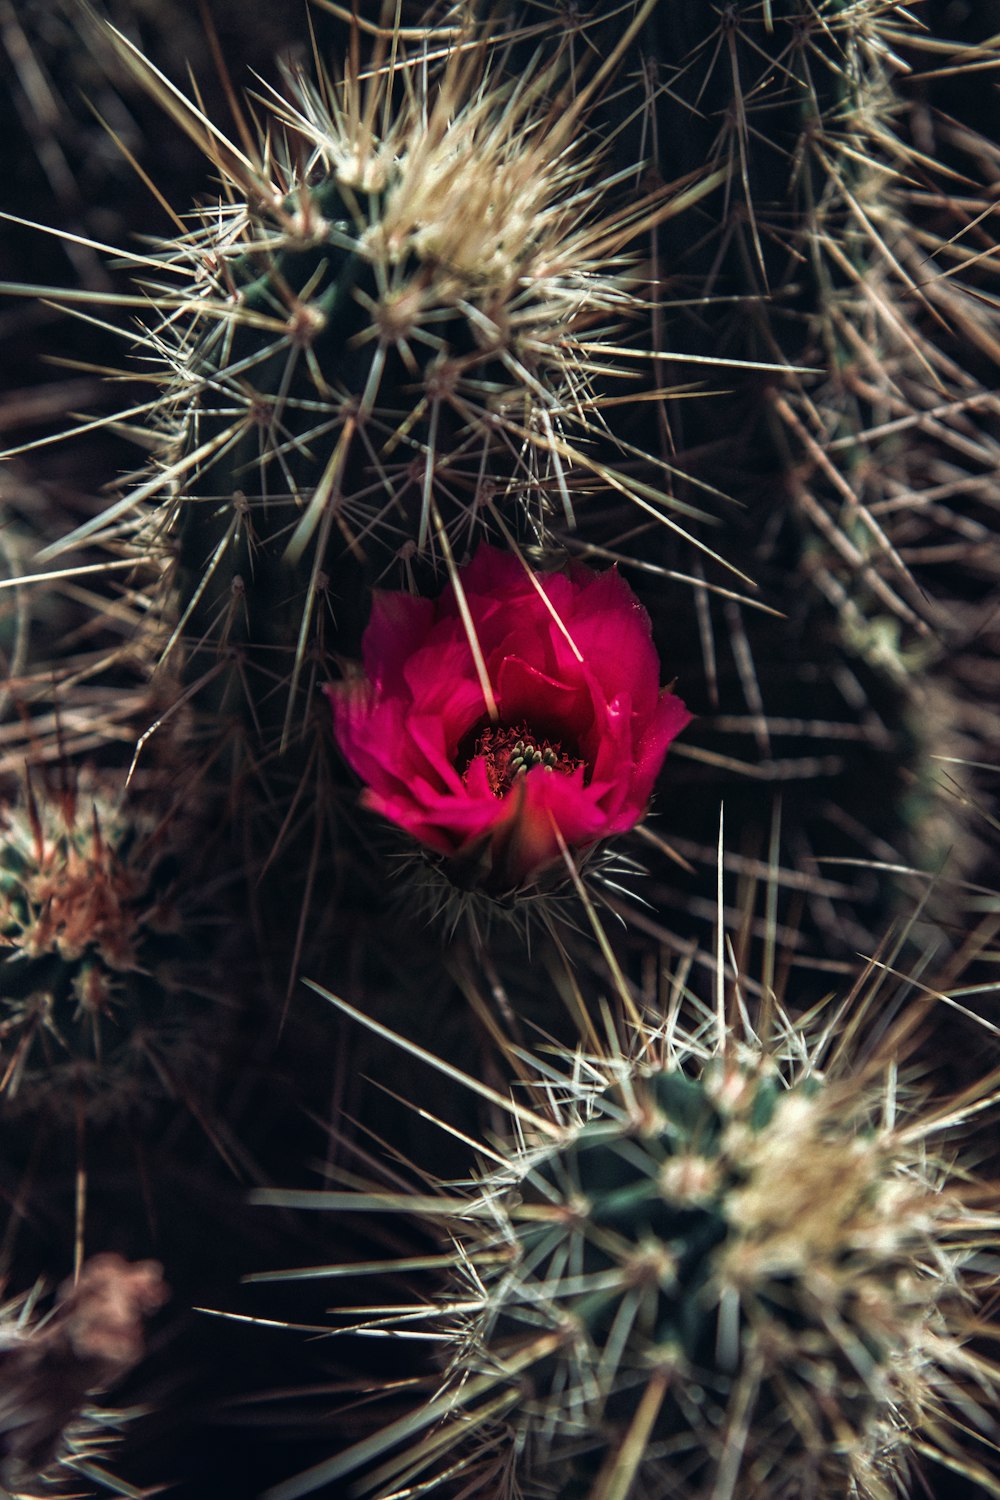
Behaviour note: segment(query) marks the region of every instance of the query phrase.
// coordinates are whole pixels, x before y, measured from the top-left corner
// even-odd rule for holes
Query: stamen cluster
[[[474,756],[482,756],[486,764],[486,772],[490,787],[496,796],[505,797],[517,779],[526,776],[529,771],[540,768],[547,773],[561,772],[568,775],[584,763],[565,754],[560,742],[535,735],[522,723],[514,729],[488,727],[476,741]]]

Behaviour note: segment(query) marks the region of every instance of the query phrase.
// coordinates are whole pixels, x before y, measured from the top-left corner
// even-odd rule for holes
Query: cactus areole
[[[436,601],[393,592],[378,593],[363,643],[364,673],[328,688],[337,740],[348,762],[366,782],[363,801],[442,856],[453,882],[500,897],[529,887],[543,871],[561,864],[563,850],[585,851],[609,835],[631,829],[644,814],[669,744],[691,719],[679,697],[659,686],[660,669],[647,614],[616,571],[532,574],[517,558],[485,546]]]

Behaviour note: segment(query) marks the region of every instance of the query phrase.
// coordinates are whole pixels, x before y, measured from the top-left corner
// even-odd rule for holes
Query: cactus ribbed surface
[[[928,1362],[944,1326],[939,1305],[953,1297],[949,1279],[919,1267],[944,1250],[936,1237],[952,1204],[919,1176],[919,1163],[814,1085],[787,1088],[748,1069],[721,1063],[698,1079],[674,1070],[636,1079],[632,1111],[605,1097],[568,1144],[543,1154],[490,1209],[500,1219],[495,1245],[510,1261],[493,1270],[478,1248],[469,1250],[471,1279],[486,1282],[486,1307],[460,1370],[500,1370],[533,1346],[557,1345],[520,1374],[516,1424],[524,1447],[522,1493],[591,1496],[622,1491],[616,1471],[631,1466],[633,1496],[707,1495],[739,1466],[734,1495],[883,1495],[898,1467],[909,1425],[949,1376]]]
[[[811,637],[824,681],[841,682],[845,710],[860,676],[872,710],[898,726],[894,753],[908,783],[920,781],[922,800],[901,787],[890,801],[891,820],[871,835],[897,844],[899,862],[934,869],[948,844],[954,873],[975,863],[953,796],[974,795],[969,771],[956,770],[947,788],[927,772],[933,755],[961,758],[977,711],[963,684],[989,676],[994,625],[977,607],[981,586],[970,579],[973,552],[994,533],[983,481],[996,459],[987,370],[997,356],[997,313],[980,275],[992,252],[974,185],[991,176],[990,146],[952,118],[934,119],[920,86],[921,71],[947,76],[987,60],[934,34],[935,8],[846,0],[737,0],[720,6],[657,5],[637,43],[649,81],[654,150],[662,172],[691,160],[726,166],[726,183],[692,220],[665,225],[659,257],[696,297],[696,317],[671,319],[660,337],[695,356],[704,343],[746,359],[786,361],[788,376],[736,379],[728,408],[743,437],[738,468],[708,405],[683,407],[677,429],[696,448],[705,445],[723,484],[749,508],[757,578]],[[767,667],[758,661],[760,692],[767,697]]]

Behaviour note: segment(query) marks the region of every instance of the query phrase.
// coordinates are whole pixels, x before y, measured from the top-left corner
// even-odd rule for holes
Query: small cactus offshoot
[[[92,1113],[131,1107],[150,1091],[167,1087],[171,1067],[189,1041],[193,992],[188,983],[192,966],[191,932],[184,932],[176,891],[177,855],[168,827],[159,827],[151,813],[123,799],[119,778],[82,775],[53,786],[28,778],[21,799],[0,809],[0,1093],[22,1105],[85,1107]]]

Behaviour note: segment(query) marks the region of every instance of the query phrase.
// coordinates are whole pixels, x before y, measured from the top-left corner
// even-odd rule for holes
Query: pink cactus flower
[[[335,736],[346,759],[365,783],[362,801],[446,859],[454,883],[502,897],[529,888],[552,866],[562,865],[561,839],[578,858],[604,838],[630,829],[643,817],[669,744],[692,718],[681,699],[659,685],[659,664],[648,615],[617,570],[596,573],[575,564],[569,571],[530,576],[517,557],[484,545],[459,576],[482,659],[478,669],[453,584],[435,601],[398,592],[378,592],[363,642],[364,674],[326,688],[333,710]],[[481,679],[483,667],[495,702],[489,704]]]

